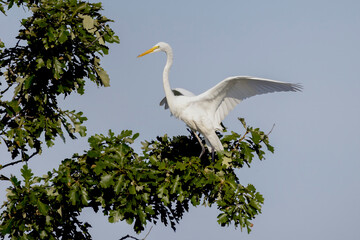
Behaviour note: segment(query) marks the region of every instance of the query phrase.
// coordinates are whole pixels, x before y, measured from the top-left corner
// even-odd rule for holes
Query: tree
[[[79,220],[78,216],[84,208],[91,208],[97,213],[100,209],[104,215],[108,216],[109,222],[125,221],[133,225],[135,232],[141,232],[148,222],[161,222],[174,228],[191,205],[207,204],[211,207],[214,203],[219,210],[218,221],[221,226],[233,224],[250,232],[251,222],[260,211],[264,201],[263,196],[250,184],[246,186],[241,185],[235,170],[252,164],[254,156],[264,160],[264,147],[273,153],[273,147],[269,144],[268,136],[258,129],[247,126],[244,120],[240,119],[246,132],[241,135],[234,132],[224,136],[220,135],[225,151],[218,154],[214,162],[208,152],[201,159],[198,157],[200,146],[193,136],[158,137],[154,140],[143,142],[142,153],[136,153],[131,146],[140,135],[129,130],[125,130],[117,134],[110,130],[107,135],[99,134],[89,137],[89,149],[82,155],[76,154],[62,161],[57,170],[49,171],[47,175],[42,177],[34,176],[26,163],[33,157],[41,153],[44,143],[49,147],[53,146],[55,138],[86,136],[83,113],[59,108],[57,100],[59,96],[65,97],[76,92],[83,95],[86,81],[91,81],[100,86],[109,86],[109,77],[100,64],[100,58],[107,54],[109,50],[107,43],[119,43],[119,39],[108,24],[112,21],[100,14],[101,3],[92,4],[77,0],[9,0],[0,2],[0,10],[4,13],[15,5],[24,7],[32,12],[32,16],[22,20],[22,26],[17,37],[18,41],[14,47],[7,49],[1,41],[0,62],[1,90],[0,101],[0,135],[10,154],[12,160],[1,165],[0,170],[15,164],[23,164],[20,181],[16,176],[2,176],[2,180],[8,180],[10,184],[7,190],[7,200],[2,207],[0,227],[0,236],[16,239],[92,239],[88,231],[90,224]],[[9,91],[14,91],[12,97]]]

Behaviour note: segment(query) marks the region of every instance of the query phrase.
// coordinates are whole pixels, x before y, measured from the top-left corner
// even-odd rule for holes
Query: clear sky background
[[[160,41],[168,42],[174,49],[174,65],[170,74],[171,87],[181,87],[199,94],[229,76],[248,75],[303,84],[303,93],[279,93],[257,96],[243,101],[224,121],[229,130],[244,131],[236,117],[244,117],[248,124],[268,132],[274,124],[276,125],[270,136],[270,141],[275,148],[275,154],[268,153],[265,161],[255,161],[250,169],[244,169],[238,172],[242,184],[253,183],[265,198],[262,214],[255,219],[251,235],[232,226],[224,228],[217,224],[217,207],[192,207],[179,224],[176,233],[161,224],[155,225],[147,239],[215,239],[273,239],[282,240],[325,239],[329,240],[346,239],[360,239],[360,173],[360,126],[360,1],[305,0],[293,1],[278,0],[230,1],[115,1],[105,0],[103,14],[116,21],[111,26],[119,35],[121,44],[110,46],[110,54],[101,60],[111,79],[111,88],[100,88],[88,83],[85,96],[71,96],[62,103],[64,107],[83,111],[89,119],[86,124],[89,136],[96,133],[107,133],[109,128],[118,133],[125,128],[140,133],[140,139],[134,146],[140,150],[140,141],[168,133],[170,136],[188,134],[184,123],[172,117],[158,105],[163,96],[162,73],[166,58],[164,53],[152,54],[139,59],[135,57]],[[68,140],[65,144],[60,141],[51,149],[46,149],[42,155],[28,163],[37,175],[41,175],[58,166],[61,160],[77,152],[81,153],[89,147],[85,138],[74,141]],[[107,223],[107,218],[88,210],[82,214],[82,220],[91,222],[94,239],[118,239],[127,234],[136,235],[125,221],[114,224]],[[14,38],[20,25],[18,18],[24,14],[22,9],[10,11],[8,17],[1,16],[0,37],[8,47],[15,44]],[[4,146],[0,146],[0,160],[8,159],[9,155]],[[5,183],[1,182],[1,202],[5,197]],[[153,224],[149,224],[147,229],[137,237],[142,238]],[[6,171],[18,172],[18,167],[14,167]]]

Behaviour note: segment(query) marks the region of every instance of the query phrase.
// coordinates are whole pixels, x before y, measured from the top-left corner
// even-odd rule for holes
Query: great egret
[[[169,108],[172,115],[181,120],[193,131],[199,142],[202,148],[200,158],[205,151],[205,148],[196,132],[197,131],[204,136],[208,148],[214,159],[214,151],[220,151],[224,149],[216,133],[217,130],[222,130],[221,123],[232,109],[243,100],[252,96],[262,94],[273,92],[288,91],[301,91],[302,86],[298,84],[289,83],[247,76],[236,76],[227,78],[222,81],[210,89],[199,95],[195,95],[189,91],[179,88],[172,90],[169,81],[169,71],[173,63],[173,54],[171,46],[164,42],[160,42],[137,57],[141,57],[147,54],[162,51],[166,53],[167,59],[163,74],[163,85],[166,97],[160,103],[160,105],[165,105],[165,109]]]

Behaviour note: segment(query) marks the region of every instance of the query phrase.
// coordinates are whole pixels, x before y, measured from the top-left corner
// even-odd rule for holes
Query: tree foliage
[[[255,156],[263,160],[264,146],[272,152],[267,136],[260,130],[245,126],[247,130],[243,136],[233,132],[223,137],[222,141],[227,150],[213,162],[209,153],[203,158],[198,158],[200,147],[196,139],[190,136],[179,136],[171,138],[167,136],[158,137],[156,141],[144,142],[142,155],[136,154],[131,145],[138,136],[127,130],[116,136],[111,130],[107,136],[100,134],[89,138],[90,149],[81,155],[75,154],[71,159],[65,159],[57,169],[42,177],[34,177],[25,164],[22,170],[22,183],[15,177],[10,178],[12,184],[7,195],[9,201],[4,204],[3,221],[0,227],[1,233],[22,238],[25,234],[40,239],[65,238],[91,239],[87,230],[90,224],[79,222],[78,217],[83,208],[91,208],[97,213],[100,209],[110,222],[125,221],[133,226],[136,232],[142,231],[148,222],[169,224],[174,230],[177,223],[189,209],[190,205],[197,206],[202,203],[211,206],[215,203],[220,211],[217,222],[222,226],[233,224],[250,232],[251,220],[260,213],[264,198],[251,184],[243,186],[236,175],[235,170],[251,164]]]
[[[22,160],[26,160],[34,153],[41,153],[42,145],[41,137],[45,140],[47,146],[52,146],[57,135],[65,139],[64,129],[71,138],[75,138],[75,133],[85,136],[86,129],[82,124],[86,119],[81,112],[61,109],[58,104],[58,98],[61,94],[64,98],[75,91],[80,94],[84,93],[85,79],[89,79],[98,85],[109,86],[109,77],[100,65],[100,57],[108,52],[108,48],[105,43],[119,42],[118,38],[107,24],[110,20],[100,14],[101,4],[92,4],[75,0],[17,1],[6,1],[9,8],[15,3],[26,7],[32,12],[32,16],[21,21],[21,28],[17,37],[18,41],[15,47],[6,48],[0,52],[0,75],[4,76],[5,81],[1,82],[1,97],[7,92],[14,90],[10,100],[0,98],[0,114],[1,122],[0,129],[3,140],[14,159],[20,155]],[[32,154],[28,152],[33,149]]]
[[[132,146],[139,135],[127,130],[117,134],[110,130],[107,135],[100,134],[89,137],[89,149],[82,154],[78,153],[62,161],[58,168],[41,177],[34,175],[25,162],[41,152],[44,140],[48,147],[53,146],[55,138],[59,136],[65,140],[65,132],[70,138],[87,135],[83,123],[86,119],[80,111],[60,109],[57,98],[67,96],[75,92],[83,95],[85,82],[90,80],[100,86],[109,86],[109,77],[100,64],[100,58],[109,51],[107,43],[119,43],[118,38],[108,24],[110,20],[100,14],[101,4],[97,3],[92,4],[76,0],[50,0],[44,1],[9,0],[0,2],[0,10],[5,14],[14,4],[30,10],[32,15],[28,18],[22,20],[17,43],[14,47],[6,48],[1,42],[0,61],[1,90],[0,101],[0,135],[13,160],[0,166],[0,170],[17,163],[24,162],[20,178],[13,175],[8,178],[2,175],[2,179],[7,179],[11,182],[7,192],[7,200],[2,207],[0,226],[0,237],[15,239],[92,239],[89,233],[90,223],[80,221],[79,216],[83,209],[90,208],[107,216],[110,222],[125,221],[133,226],[135,232],[141,232],[148,223],[162,223],[170,226],[174,229],[190,206],[206,205],[211,206],[215,204],[219,211],[217,222],[222,226],[234,225],[250,232],[253,219],[260,213],[264,198],[251,184],[243,186],[235,172],[247,165],[249,168],[254,158],[264,159],[265,149],[274,152],[266,134],[258,129],[247,126],[244,120],[239,118],[245,130],[243,135],[233,132],[224,136],[219,135],[226,151],[218,153],[214,161],[208,152],[200,159],[198,156],[201,148],[194,136],[158,137],[154,140],[142,142],[142,153],[136,153]]]

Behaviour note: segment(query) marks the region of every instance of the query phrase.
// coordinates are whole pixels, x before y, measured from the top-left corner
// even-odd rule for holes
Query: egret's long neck
[[[163,73],[163,85],[164,89],[168,104],[171,110],[174,97],[174,94],[171,89],[169,81],[169,72],[171,67],[173,63],[173,54],[171,49],[166,50],[167,60]]]

